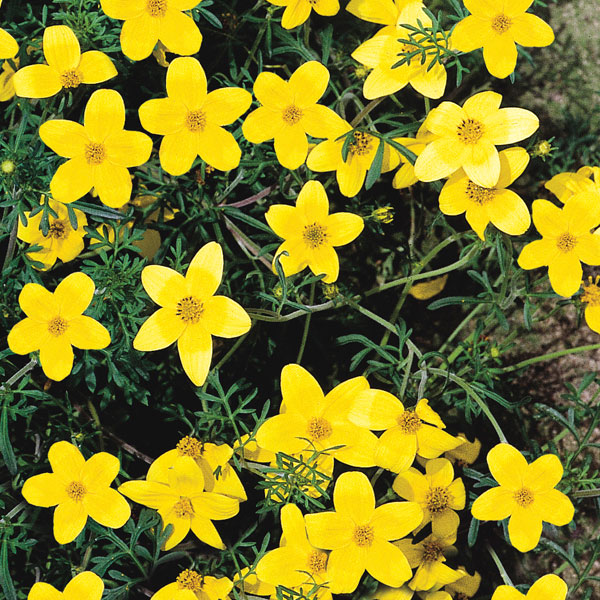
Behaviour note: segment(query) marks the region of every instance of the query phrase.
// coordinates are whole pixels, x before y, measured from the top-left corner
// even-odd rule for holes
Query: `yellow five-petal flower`
[[[36,506],[47,507],[57,506],[54,512],[54,535],[58,543],[65,544],[74,540],[83,529],[89,516],[102,525],[112,528],[121,528],[130,517],[130,508],[126,500],[115,490],[109,486],[119,473],[120,463],[117,458],[105,452],[96,453],[86,461],[77,447],[65,440],[53,444],[48,451],[48,459],[52,468],[52,473],[43,473],[29,478],[24,483],[22,493],[27,502]]]
[[[193,600],[197,599],[218,600],[228,600],[231,591],[233,587],[233,583],[229,578],[225,577],[216,578],[211,576],[206,576],[190,569],[184,569],[177,577],[175,582],[166,585],[162,587],[155,593],[151,596],[151,600]]]
[[[63,592],[58,591],[55,587],[47,583],[39,581],[34,584],[27,595],[28,600],[101,600],[104,589],[104,583],[100,577],[91,571],[85,571],[80,573],[70,580],[65,587]]]
[[[145,352],[164,348],[177,341],[179,354],[184,370],[193,383],[198,386],[202,385],[207,377],[212,356],[212,335],[228,338],[237,337],[247,332],[251,324],[248,314],[238,303],[224,296],[214,295],[221,282],[223,270],[223,254],[221,246],[215,242],[210,242],[201,248],[192,259],[185,276],[170,268],[157,265],[146,266],[142,272],[142,282],[147,293],[161,308],[147,319],[138,332],[133,342],[134,348]]]
[[[81,84],[94,84],[103,82],[117,75],[117,71],[107,54],[97,51],[89,51],[81,54],[79,41],[72,30],[64,24],[45,28],[43,36],[43,49],[47,64],[32,65],[24,67],[18,70],[14,77],[14,83],[16,95],[29,98],[46,98],[54,95],[63,89],[72,89],[77,87]]]
[[[207,94],[207,79],[203,68],[195,58],[181,57],[175,59],[169,66],[166,78],[167,98],[149,100],[140,106],[139,113],[141,124],[147,131],[164,136],[161,143],[159,155],[163,169],[174,176],[189,172],[196,155],[216,169],[227,171],[238,166],[241,156],[241,149],[232,134],[222,127],[237,120],[249,107],[252,100],[251,94],[239,87],[220,88]]]
[[[329,202],[325,190],[320,182],[313,180],[306,183],[299,193],[295,207],[284,205],[272,205],[264,216],[275,233],[286,240],[279,247],[276,254],[280,261],[286,276],[294,275],[308,266],[315,275],[325,274],[323,281],[330,284],[337,280],[339,272],[339,260],[334,247],[345,245],[354,240],[361,232],[364,226],[363,217],[350,213],[339,213],[329,214]],[[288,256],[282,255],[287,252]]]
[[[67,203],[77,200],[94,188],[103,203],[117,209],[129,201],[132,189],[132,182],[128,167],[138,166],[148,161],[152,148],[152,140],[142,132],[124,130],[125,116],[125,106],[119,93],[113,90],[101,89],[93,93],[86,106],[84,116],[84,125],[68,120],[51,120],[42,124],[39,132],[43,142],[58,154],[69,159],[57,169],[50,183],[50,188],[55,199]]]
[[[573,518],[574,508],[569,498],[554,487],[562,480],[563,468],[558,457],[551,454],[541,456],[529,465],[519,450],[509,444],[501,443],[491,449],[487,457],[488,466],[492,475],[500,485],[486,491],[475,500],[472,507],[472,513],[475,518],[481,520],[502,520],[510,516],[508,527],[509,539],[513,546],[522,552],[527,552],[536,547],[541,536],[543,521],[560,526],[568,524]]]
[[[136,61],[145,59],[151,54],[159,39],[169,51],[181,55],[191,55],[197,53],[202,41],[202,36],[194,20],[183,12],[194,8],[199,2],[194,0],[101,0],[101,6],[103,10],[109,17],[126,21],[123,25],[120,38],[122,51],[129,58]]]
[[[272,4],[279,6],[285,6],[286,8],[282,17],[281,26],[286,29],[292,29],[304,23],[309,17],[313,9],[318,14],[324,16],[334,16],[339,10],[339,0],[267,0]]]
[[[28,317],[17,323],[10,331],[8,337],[9,348],[16,354],[26,354],[40,349],[40,363],[45,374],[48,378],[58,381],[62,380],[71,372],[74,356],[72,346],[83,349],[103,349],[110,343],[110,335],[106,328],[92,318],[82,314],[88,306],[93,298],[95,287],[91,278],[82,272],[71,274],[61,281],[53,294],[37,283],[26,283],[19,296],[19,304]]]
[[[526,12],[534,0],[464,0],[465,7],[472,13],[456,25],[452,33],[451,42],[453,48],[463,52],[469,52],[483,47],[483,57],[488,70],[494,77],[505,78],[514,71],[517,60],[517,51],[516,44],[527,47],[541,47],[550,45],[554,40],[553,29],[539,17]]]
[[[242,128],[245,137],[251,142],[257,144],[274,138],[275,153],[281,165],[289,169],[296,169],[305,161],[308,153],[308,141],[306,135],[324,139],[336,126],[340,118],[333,110],[317,103],[326,90],[329,80],[329,73],[326,67],[317,61],[310,61],[300,66],[291,76],[289,81],[285,81],[275,73],[261,72],[254,83],[254,93],[262,105],[247,116]]]
[[[525,595],[512,586],[502,585],[496,588],[491,600],[565,600],[568,592],[568,586],[561,578],[554,574],[546,574],[535,582]]]

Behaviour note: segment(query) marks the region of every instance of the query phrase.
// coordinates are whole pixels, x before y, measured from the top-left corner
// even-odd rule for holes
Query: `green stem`
[[[492,369],[489,371],[495,374],[512,372],[528,366],[534,364],[572,354],[590,351],[600,349],[600,343],[598,344],[586,345],[554,352],[524,360],[516,364],[501,368]]]
[[[300,364],[303,356],[308,336],[308,334],[312,316],[312,312],[308,312],[306,316],[302,337],[296,361],[297,364]],[[309,303],[311,306],[314,301],[315,291],[315,282],[311,283]]]
[[[89,411],[96,426],[97,430],[100,440],[100,449],[103,453],[104,449],[103,430],[101,422],[98,414],[90,398],[87,401],[87,406]]]
[[[600,496],[600,488],[593,488],[595,489],[583,490],[577,490],[568,494],[574,498],[585,498],[596,497]]]
[[[375,108],[385,99],[385,96],[373,100],[368,103],[357,115],[351,122],[351,126],[354,128]]]
[[[514,585],[502,563],[500,559],[492,547],[488,543],[487,548],[489,553],[497,567],[503,580],[505,584],[514,587]]]
[[[9,388],[19,380],[37,365],[37,359],[31,359],[29,363],[28,363],[18,371],[1,386],[0,385],[0,390],[4,390]]]
[[[484,401],[465,380],[449,372],[436,368],[428,368],[429,372],[443,377],[447,377],[465,391],[476,403],[489,420],[496,432],[501,442],[507,443],[507,439],[500,426],[487,405]]]

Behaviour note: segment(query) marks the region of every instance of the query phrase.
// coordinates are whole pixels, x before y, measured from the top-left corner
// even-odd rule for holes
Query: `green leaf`
[[[375,155],[374,159],[367,173],[365,183],[365,189],[368,190],[372,187],[380,175],[382,169],[385,145],[384,140],[380,138],[378,148]]]
[[[17,473],[17,461],[10,441],[8,427],[8,401],[5,399],[0,417],[0,451],[3,457],[9,472],[13,475]]]

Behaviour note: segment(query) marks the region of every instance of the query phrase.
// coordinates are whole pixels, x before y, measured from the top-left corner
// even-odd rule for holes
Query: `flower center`
[[[196,592],[202,590],[203,578],[200,574],[195,571],[188,569],[186,569],[179,574],[176,579],[176,582],[180,590],[181,589],[187,589]]]
[[[362,525],[356,527],[353,534],[353,539],[356,545],[360,547],[367,547],[372,545],[374,538],[373,528],[369,525]]]
[[[484,132],[484,128],[482,123],[476,120],[468,118],[470,119],[463,120],[457,129],[457,135],[460,141],[465,144],[470,145],[476,144],[481,138]]]
[[[480,205],[486,204],[492,201],[495,195],[496,190],[493,188],[486,188],[469,181],[466,188],[466,193],[470,200]]]
[[[305,226],[303,234],[303,238],[306,244],[312,249],[316,248],[322,244],[326,243],[327,233],[326,227],[316,223]]]
[[[66,226],[64,222],[59,220],[52,222],[49,226],[48,237],[56,239],[65,239],[67,236],[66,230]]]
[[[168,1],[166,0],[147,0],[146,9],[150,16],[159,18],[164,17],[167,11]]]
[[[526,507],[532,504],[534,500],[534,496],[532,491],[529,489],[524,487],[514,492],[513,496],[515,501],[518,505],[522,507]]]
[[[303,115],[303,111],[298,107],[294,105],[291,105],[284,109],[283,114],[283,120],[286,124],[290,125],[294,125],[299,122]]]
[[[572,234],[567,232],[562,234],[557,238],[556,243],[557,248],[562,252],[566,253],[573,250],[577,244],[577,238]]]
[[[194,514],[194,510],[191,501],[188,497],[180,497],[180,500],[173,505],[173,510],[177,518],[183,518],[188,517]]]
[[[104,145],[100,143],[91,142],[86,145],[84,155],[87,162],[91,165],[97,165],[101,164],[104,160],[106,156],[106,151]]]
[[[420,419],[417,414],[413,411],[405,411],[397,418],[398,425],[400,429],[403,433],[410,434],[414,434],[421,428],[422,424]]]
[[[371,136],[363,132],[356,131],[353,133],[354,141],[350,143],[349,148],[349,154],[365,155],[370,152],[371,146]]]
[[[68,322],[64,319],[58,316],[51,320],[48,324],[48,330],[52,335],[57,337],[65,333],[68,326]]]
[[[188,130],[192,132],[203,131],[206,125],[206,116],[204,112],[200,110],[194,110],[188,112],[185,121],[186,126]]]
[[[82,82],[83,78],[81,72],[77,69],[69,69],[60,74],[60,78],[61,84],[63,88],[75,88],[79,86]]]
[[[194,437],[186,436],[177,443],[176,448],[180,456],[187,456],[195,459],[200,457],[202,454],[202,443]]]
[[[77,481],[73,481],[67,486],[66,491],[67,495],[73,500],[78,502],[82,500],[86,492],[86,489],[81,482]]]
[[[321,417],[313,417],[309,422],[307,429],[308,436],[311,441],[319,441],[328,438],[332,433],[332,427],[330,423],[325,419]]]
[[[581,301],[589,304],[593,306],[597,306],[600,305],[600,287],[598,284],[600,281],[600,276],[596,276],[594,281],[591,276],[588,279],[589,284],[583,286],[583,293],[581,297]]]
[[[491,24],[492,29],[497,33],[502,34],[509,30],[512,24],[512,20],[505,15],[501,13],[494,17]]]
[[[307,568],[308,572],[312,575],[323,573],[326,571],[327,559],[328,558],[326,553],[314,550],[316,551],[311,552],[308,558],[307,564]]]
[[[438,513],[442,512],[448,508],[450,501],[450,495],[446,487],[435,487],[429,489],[425,498],[427,509],[432,513]]]
[[[443,548],[438,542],[430,541],[423,543],[423,550],[422,563],[438,561],[443,555]]]
[[[176,312],[177,316],[187,323],[196,323],[199,321],[204,310],[203,304],[194,297],[193,296],[189,296],[182,299],[177,303]]]

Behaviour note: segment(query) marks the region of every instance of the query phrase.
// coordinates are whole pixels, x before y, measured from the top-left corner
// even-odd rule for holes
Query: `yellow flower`
[[[583,166],[576,173],[568,172],[560,173],[552,177],[544,186],[554,194],[562,203],[566,203],[572,196],[580,192],[588,192],[597,194],[600,202],[600,167]]]
[[[411,567],[416,569],[414,576],[408,584],[411,590],[430,590],[435,587],[437,588],[460,579],[463,573],[453,569],[444,564],[447,556],[453,556],[457,554],[456,548],[452,545],[456,539],[456,533],[446,536],[430,535],[420,542],[414,543],[409,539],[400,540],[394,544],[405,554]]]
[[[547,200],[535,200],[532,205],[533,221],[542,238],[525,245],[518,259],[519,266],[524,269],[533,269],[548,265],[548,274],[552,288],[557,294],[567,297],[571,296],[578,290],[582,277],[581,262],[591,265],[600,265],[600,236],[591,234],[590,230],[600,225],[600,204],[596,195],[592,193],[584,192],[575,195],[560,209]]]
[[[473,575],[469,575],[464,567],[459,567],[458,572],[464,575],[454,582],[450,583],[445,586],[445,590],[458,600],[466,600],[474,596],[479,589],[481,582],[481,576],[476,570]]]
[[[175,582],[166,585],[161,588],[151,596],[151,600],[192,600],[196,599],[209,600],[225,600],[229,598],[229,594],[233,587],[233,583],[228,577],[214,578],[216,577],[202,575],[194,570],[186,569],[177,576]]]
[[[46,270],[53,266],[58,258],[64,262],[71,261],[80,254],[84,247],[83,238],[86,233],[84,228],[87,224],[87,219],[84,213],[78,209],[74,209],[78,227],[74,230],[70,222],[67,208],[61,203],[49,198],[48,203],[50,208],[57,214],[56,218],[49,213],[49,231],[45,237],[40,228],[43,211],[39,210],[35,215],[31,216],[31,212],[24,213],[27,219],[27,225],[23,225],[22,220],[18,221],[17,238],[30,244],[42,246],[42,250],[27,253],[30,259],[45,264],[42,270]]]
[[[5,30],[0,28],[0,59],[6,59],[13,58],[17,53],[19,49],[18,44],[14,38]]]
[[[459,440],[463,442],[463,443],[455,448],[444,453],[444,457],[452,461],[456,460],[460,463],[468,465],[473,464],[477,459],[479,455],[481,447],[481,443],[478,438],[475,438],[473,442],[469,441],[464,434],[460,433],[455,437]]]
[[[524,171],[529,161],[529,154],[524,148],[514,147],[499,152],[500,164],[500,174],[497,183],[491,187],[483,187],[472,181],[461,168],[449,178],[442,189],[439,198],[439,205],[442,213],[453,216],[466,212],[466,218],[469,224],[481,239],[485,239],[485,229],[490,222],[500,230],[510,235],[520,235],[526,232],[532,223],[528,208],[522,198],[514,192],[505,188],[513,183]]]
[[[465,506],[465,489],[461,478],[454,479],[454,471],[451,462],[444,458],[427,460],[425,476],[413,468],[399,474],[393,482],[393,489],[401,497],[410,501],[419,503],[423,510],[424,517],[421,527],[432,521],[432,532],[439,537],[456,536],[460,520],[455,510],[462,510]]]
[[[445,287],[448,277],[448,273],[425,282],[417,283],[412,285],[409,291],[410,295],[419,300],[427,300],[439,294]]]
[[[582,302],[587,304],[584,314],[587,325],[593,331],[600,334],[600,276],[596,276],[594,281],[591,276],[588,279],[588,284],[583,283],[583,292],[580,298]]]
[[[233,584],[240,589],[246,594],[254,596],[265,596],[276,597],[276,587],[259,580],[255,573],[255,568],[248,567],[244,567],[239,572],[234,575]]]
[[[63,89],[71,89],[76,88],[81,84],[95,84],[103,82],[116,76],[117,71],[107,54],[97,51],[89,51],[81,54],[79,41],[72,30],[64,25],[49,26],[44,30],[43,39],[43,49],[47,64],[30,65],[19,69],[14,78],[14,84],[17,96],[31,98],[46,98],[54,95]]]
[[[82,349],[103,349],[110,343],[110,335],[106,328],[92,318],[82,314],[88,306],[93,298],[95,287],[91,278],[80,272],[71,274],[61,281],[53,294],[37,283],[26,283],[19,296],[19,305],[28,317],[17,323],[8,334],[8,345],[12,352],[23,355],[40,349],[39,357],[42,368],[47,377],[56,381],[61,381],[71,372],[74,356],[72,346]]]
[[[423,9],[424,7],[422,0],[351,0],[347,5],[346,10],[360,19],[370,22],[391,26],[395,26],[404,23],[416,23],[417,17],[423,24],[428,17]]]
[[[170,52],[181,55],[191,55],[197,53],[202,41],[202,36],[194,20],[182,11],[187,11],[192,9],[198,4],[198,0],[101,0],[100,4],[107,16],[124,21],[120,37],[122,51],[128,58],[138,61],[147,58],[152,52],[158,41],[162,42]]]
[[[285,81],[275,73],[261,72],[254,83],[254,94],[262,105],[247,116],[242,127],[243,135],[252,143],[259,144],[274,138],[274,145],[277,158],[281,165],[289,169],[296,169],[305,162],[308,152],[307,134],[313,137],[324,138],[336,127],[341,119],[333,110],[317,103],[326,90],[329,80],[329,73],[326,67],[317,61],[310,61],[300,66],[291,76],[289,81]]]
[[[143,481],[127,481],[118,488],[120,492],[136,502],[157,510],[162,518],[164,528],[172,524],[173,529],[164,546],[163,550],[170,550],[184,539],[190,530],[202,541],[213,547],[221,549],[225,548],[220,536],[211,520],[223,520],[235,516],[239,511],[239,500],[213,492],[204,492],[204,479],[202,471],[192,458],[184,456],[178,459],[170,470],[168,483],[149,480]]]
[[[526,12],[534,0],[465,0],[465,7],[472,13],[456,25],[452,33],[451,42],[454,49],[464,52],[469,52],[483,47],[483,57],[488,70],[494,77],[505,78],[514,71],[517,60],[517,51],[516,44],[527,47],[541,47],[550,45],[554,40],[554,34],[552,28],[537,16]]]
[[[65,587],[63,592],[58,591],[54,586],[44,582],[36,582],[30,590],[27,599],[30,600],[101,600],[104,589],[104,584],[101,578],[91,571],[85,571],[80,573],[70,580]]]
[[[256,433],[256,442],[262,448],[272,452],[283,452],[291,455],[311,450],[322,451],[338,446],[343,446],[327,453],[344,463],[357,467],[367,467],[375,465],[373,453],[378,438],[367,429],[353,424],[348,419],[347,410],[352,398],[358,393],[370,387],[365,377],[357,377],[341,383],[325,396],[315,377],[300,365],[288,364],[282,369],[281,378],[282,401],[280,414],[270,418],[261,425]]]
[[[467,99],[462,108],[452,102],[443,102],[429,113],[425,122],[427,129],[439,137],[427,145],[415,162],[415,175],[422,181],[433,181],[450,175],[462,167],[473,182],[483,187],[492,188],[497,185],[500,175],[500,161],[496,145],[512,144],[528,137],[538,129],[539,119],[529,110],[518,108],[499,108],[503,97],[495,92],[487,91],[476,94]]]
[[[207,377],[212,356],[212,336],[231,338],[241,336],[249,330],[251,323],[248,314],[238,303],[224,296],[214,295],[221,282],[223,270],[223,254],[220,244],[211,242],[202,247],[192,259],[185,276],[167,267],[155,265],[147,266],[142,272],[142,283],[149,296],[161,307],[144,322],[133,342],[134,348],[141,351],[150,351],[164,348],[177,341],[179,354],[184,370],[193,383],[198,386],[202,385]]]
[[[228,444],[220,444],[204,443],[191,436],[186,436],[177,443],[176,448],[168,451],[157,458],[150,467],[146,479],[163,483],[168,483],[170,470],[179,458],[184,456],[191,457],[201,469],[204,477],[204,491],[218,493],[235,498],[239,501],[245,501],[247,497],[243,486],[237,474],[229,463],[234,451]],[[218,476],[214,475],[218,469]]]
[[[327,584],[329,578],[327,572],[328,554],[316,548],[308,541],[303,514],[295,504],[287,504],[282,508],[280,513],[282,532],[280,547],[266,553],[257,564],[256,569],[257,576],[260,581],[276,586],[281,585],[301,593],[306,597],[313,586],[320,586],[318,590],[312,597],[322,600],[331,600],[332,596]]]
[[[399,137],[401,138],[394,138],[394,141],[404,146],[418,157],[429,143],[438,137],[428,131],[424,122],[419,129],[415,138]],[[418,180],[414,171],[414,165],[403,155],[398,153],[401,166],[394,176],[392,184],[395,189],[402,189],[414,185]]]
[[[180,175],[189,171],[197,155],[210,166],[225,171],[238,167],[242,152],[233,135],[221,126],[232,123],[247,111],[252,101],[251,94],[244,89],[235,87],[223,88],[207,93],[207,79],[203,68],[195,58],[180,57],[171,62],[167,70],[166,83],[168,97],[146,101],[139,109],[140,122],[147,131],[164,136],[161,143],[159,154],[162,168],[172,175]]]
[[[542,521],[560,526],[568,524],[574,516],[574,507],[567,496],[555,488],[562,478],[563,468],[558,457],[554,455],[544,455],[529,464],[518,450],[509,444],[501,443],[492,448],[486,458],[492,475],[500,485],[486,491],[474,501],[471,514],[478,520],[503,520],[510,516],[508,531],[511,544],[521,552],[526,552],[536,547],[542,534]]]
[[[8,61],[5,61],[2,66],[2,72],[0,75],[0,102],[8,101],[15,96],[14,79],[13,77],[16,72]],[[18,67],[20,62],[18,58],[13,59],[14,64]]]
[[[339,259],[334,248],[351,242],[363,231],[364,225],[363,217],[350,213],[339,213],[329,214],[329,202],[323,185],[315,179],[304,184],[298,196],[295,207],[284,205],[271,205],[265,216],[268,224],[274,232],[285,240],[278,248],[275,256],[279,258],[286,277],[296,274],[308,266],[315,275],[325,274],[324,283],[332,283],[337,280],[339,273]],[[281,254],[287,251],[288,257]],[[272,268],[275,273],[275,261]]]
[[[306,163],[309,169],[316,172],[336,171],[336,177],[340,191],[344,196],[353,197],[359,192],[365,180],[366,175],[375,158],[380,141],[375,136],[359,131],[353,131],[354,140],[348,145],[348,152],[345,162],[343,156],[342,151],[346,134],[352,131],[352,126],[340,118],[336,127],[331,132],[327,140],[320,143],[310,152]],[[381,172],[386,172],[395,168],[399,163],[398,153],[385,143],[383,160]]]
[[[568,587],[564,581],[556,575],[552,574],[547,574],[536,581],[531,587],[526,595],[511,586],[503,585],[496,588],[491,600],[565,600],[568,592]]]
[[[391,206],[385,206],[372,210],[371,217],[376,220],[382,223],[387,224],[392,223],[394,219],[394,208]]]
[[[282,27],[286,29],[292,29],[304,23],[309,17],[312,9],[321,16],[334,16],[339,10],[339,0],[267,0],[272,4],[279,6],[285,6],[286,8],[283,14],[281,22]]]
[[[411,502],[388,502],[375,508],[375,496],[368,478],[361,472],[352,471],[341,474],[336,483],[333,496],[335,511],[305,515],[306,528],[310,543],[317,548],[332,550],[328,558],[327,575],[332,593],[349,593],[355,590],[365,570],[375,579],[389,586],[398,587],[410,578],[412,573],[405,554],[390,541],[400,539],[415,529],[422,520],[422,511],[418,504]]]
[[[45,144],[58,154],[69,159],[57,169],[50,183],[50,188],[55,199],[68,204],[82,197],[94,187],[103,203],[114,208],[119,208],[129,201],[132,189],[132,182],[128,167],[143,165],[149,158],[152,148],[152,140],[142,132],[124,130],[125,109],[122,97],[114,90],[101,89],[94,92],[86,105],[84,116],[84,125],[68,120],[50,120],[41,125],[39,133]]]
[[[393,66],[418,47],[413,44],[401,41],[410,39],[411,30],[402,26],[388,26],[379,31],[371,38],[360,45],[351,55],[354,59],[372,70],[364,82],[363,94],[368,100],[396,93],[409,83],[419,93],[427,97],[436,99],[442,96],[446,87],[447,75],[444,65],[438,61],[433,62],[433,55],[423,62],[420,54],[409,58],[402,65]],[[431,20],[424,14],[419,17],[424,26],[431,26]],[[427,50],[435,47],[422,40],[422,47]],[[438,43],[443,46],[444,40],[440,33]],[[416,26],[416,20],[407,24]]]
[[[86,461],[77,447],[65,440],[53,444],[49,449],[48,457],[53,473],[43,473],[29,478],[24,483],[22,493],[26,501],[36,506],[47,507],[57,506],[54,512],[54,536],[59,544],[65,544],[74,540],[84,528],[89,516],[102,525],[112,528],[121,528],[130,517],[130,507],[124,498],[115,490],[109,486],[119,473],[120,463],[117,458],[105,452],[96,453]]]
[[[444,452],[460,445],[461,441],[442,430],[445,426],[438,414],[429,407],[428,400],[421,399],[414,410],[406,410],[400,400],[391,394],[382,390],[370,389],[358,393],[349,408],[349,420],[357,425],[374,430],[386,430],[379,439],[375,451],[375,459],[377,465],[397,473],[405,471],[412,465],[416,455],[429,459],[437,458]]]

